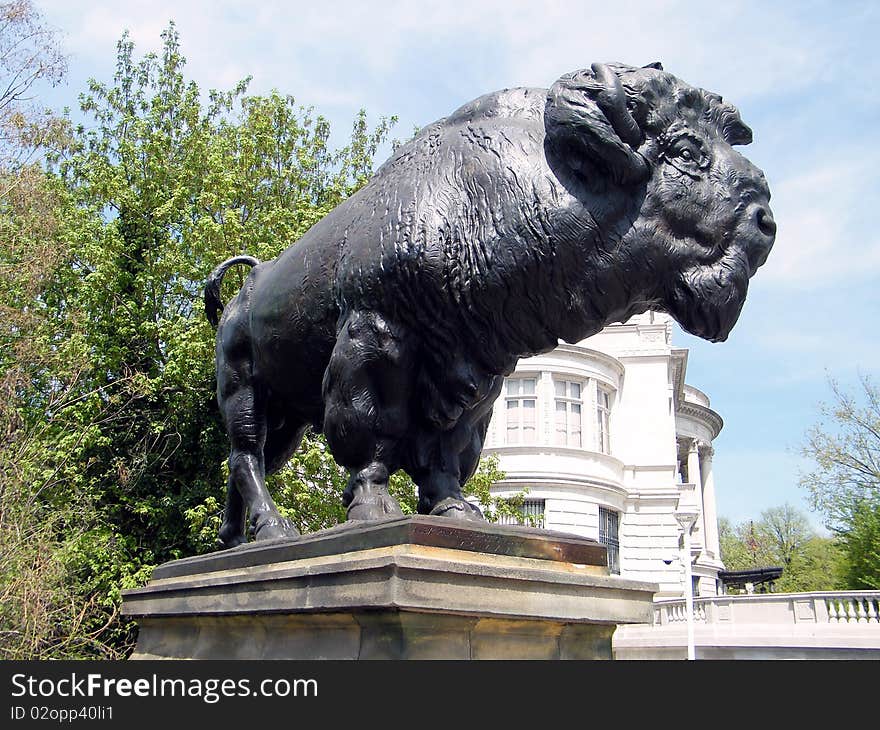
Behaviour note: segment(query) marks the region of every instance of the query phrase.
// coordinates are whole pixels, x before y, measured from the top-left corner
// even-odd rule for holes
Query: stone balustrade
[[[778,594],[728,595],[714,597],[694,598],[694,623],[791,623],[876,624],[880,629],[880,591],[843,591],[839,592],[825,592]],[[663,625],[686,622],[685,600],[681,599],[655,601],[655,624]]]
[[[736,595],[694,598],[694,617],[696,658],[742,659],[805,658],[849,659],[854,658],[880,658],[880,591],[836,591],[803,593]],[[665,599],[654,602],[654,624],[622,627],[614,635],[614,651],[617,658],[660,659],[679,658],[685,655],[687,617],[684,599]]]
[[[880,590],[870,592],[856,592],[832,595],[825,598],[825,603],[828,614],[828,622],[833,623],[867,623],[880,624]]]

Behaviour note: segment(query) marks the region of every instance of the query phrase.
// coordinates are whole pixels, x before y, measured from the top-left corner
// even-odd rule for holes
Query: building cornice
[[[680,403],[684,401],[684,389],[688,358],[688,350],[683,348],[673,348],[670,353],[671,376],[673,395],[673,401],[676,411]]]
[[[528,488],[527,498],[535,497],[540,498],[543,492],[552,491],[566,492],[576,496],[584,497],[591,492],[607,493],[623,500],[627,500],[631,497],[627,489],[622,485],[592,477],[582,477],[578,475],[563,474],[549,475],[541,473],[531,474],[518,472],[509,475],[493,484],[492,489],[493,493],[500,491],[517,492]]]
[[[722,417],[713,410],[704,406],[694,403],[682,400],[677,403],[676,414],[693,419],[708,427],[712,435],[712,439],[716,438],[722,429],[724,424]]]
[[[625,371],[625,366],[620,360],[606,353],[577,344],[560,343],[553,352],[565,353],[597,360],[614,370],[619,376],[623,376]],[[543,355],[533,356],[540,359]],[[552,353],[546,353],[544,355],[548,355]]]

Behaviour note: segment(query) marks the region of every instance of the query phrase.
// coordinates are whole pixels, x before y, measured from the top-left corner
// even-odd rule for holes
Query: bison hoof
[[[363,521],[380,520],[404,515],[395,499],[384,490],[358,494],[348,507],[347,512],[347,521]]]
[[[286,538],[299,537],[300,533],[292,523],[288,519],[280,517],[271,517],[260,521],[257,525],[254,531],[254,539],[258,541]]]
[[[463,521],[482,522],[486,521],[481,511],[478,507],[467,501],[459,498],[448,497],[442,500],[432,508],[429,514],[453,519]]]
[[[234,534],[231,533],[227,534],[221,529],[218,535],[217,543],[218,549],[228,549],[236,547],[246,542],[246,538],[244,534],[238,531]]]

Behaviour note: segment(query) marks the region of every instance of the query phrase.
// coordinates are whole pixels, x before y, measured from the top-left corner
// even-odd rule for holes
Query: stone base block
[[[591,540],[532,528],[459,523],[443,518],[416,516],[378,522],[349,524],[293,540],[257,543],[159,566],[147,587],[124,592],[123,613],[138,620],[139,642],[133,658],[260,659],[611,659],[611,636],[618,624],[651,622],[653,609],[652,597],[658,586],[608,575],[604,548]]]

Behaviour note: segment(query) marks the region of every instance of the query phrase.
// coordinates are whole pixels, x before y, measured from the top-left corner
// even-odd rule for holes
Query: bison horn
[[[619,78],[607,65],[599,63],[593,63],[591,67],[597,79],[605,88],[604,93],[600,94],[596,101],[620,138],[633,147],[638,147],[643,141],[642,131],[628,110],[626,105],[627,97]]]

